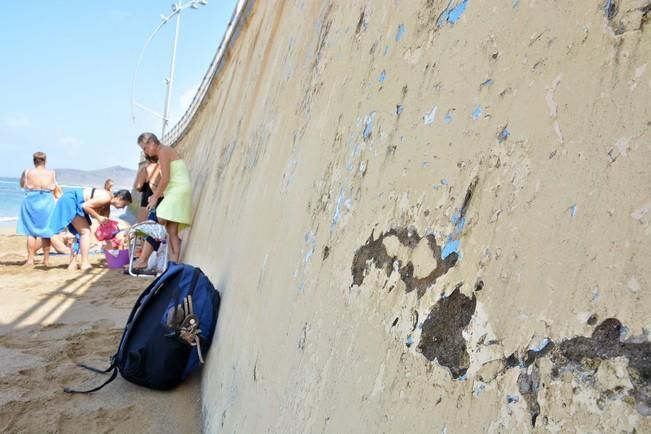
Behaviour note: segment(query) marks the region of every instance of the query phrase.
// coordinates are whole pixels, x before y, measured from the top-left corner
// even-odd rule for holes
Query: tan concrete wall
[[[224,294],[216,339],[203,374],[203,403],[206,432],[609,432],[651,431],[650,409],[651,251],[651,48],[648,1],[614,1],[608,18],[602,1],[470,0],[456,24],[439,19],[449,0],[339,1],[257,1],[179,148],[189,164],[195,183],[196,220],[185,240],[185,261],[200,266]],[[442,249],[457,240],[457,253],[442,260]],[[497,138],[506,126],[510,134],[504,141]],[[476,120],[471,115],[478,105],[482,113]]]

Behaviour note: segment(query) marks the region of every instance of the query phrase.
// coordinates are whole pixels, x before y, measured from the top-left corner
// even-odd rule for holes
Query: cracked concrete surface
[[[187,132],[176,145],[186,159],[194,180],[195,225],[184,237],[185,260],[201,267],[224,294],[215,344],[204,369],[202,400],[206,432],[651,432],[648,401],[651,264],[651,128],[651,43],[648,30],[648,1],[620,0],[590,2],[401,0],[392,2],[297,0],[255,3]]]

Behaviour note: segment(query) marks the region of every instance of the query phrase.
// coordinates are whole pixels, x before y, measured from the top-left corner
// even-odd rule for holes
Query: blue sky
[[[138,58],[147,38],[160,22],[160,14],[170,15],[172,0],[31,0],[2,2],[0,36],[3,58],[0,64],[0,152],[0,176],[18,176],[24,168],[31,166],[31,155],[36,151],[47,152],[49,168],[97,169],[117,165],[135,168],[140,150],[135,143],[138,134],[144,130],[160,134],[162,120],[135,108],[136,121],[131,118],[131,89]],[[188,8],[182,12],[171,110],[174,122],[183,112],[213,58],[235,6],[237,0],[209,0],[207,5],[196,10]],[[165,94],[164,81],[169,71],[175,22],[170,21],[158,33],[146,51],[137,77],[136,100],[162,114]]]

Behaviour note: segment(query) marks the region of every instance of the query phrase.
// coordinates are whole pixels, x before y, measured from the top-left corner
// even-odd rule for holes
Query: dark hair
[[[151,140],[156,144],[160,145],[160,142],[156,135],[150,132],[144,132],[139,135],[137,141],[138,144],[141,145],[148,142],[150,140]]]
[[[132,198],[131,194],[128,190],[124,189],[122,189],[114,193],[114,197],[125,201],[130,203],[132,202]]]
[[[151,163],[158,163],[158,157],[152,156],[151,156],[144,154],[144,156],[145,160]]]
[[[43,152],[35,152],[33,155],[33,162],[35,166],[46,163],[46,154]]]

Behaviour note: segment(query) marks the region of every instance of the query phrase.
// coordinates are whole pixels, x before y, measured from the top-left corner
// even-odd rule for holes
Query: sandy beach
[[[74,363],[83,363],[106,368],[110,356],[115,352],[126,320],[137,297],[151,280],[126,276],[119,270],[107,270],[103,255],[90,255],[94,267],[89,273],[67,271],[68,256],[54,255],[49,268],[42,265],[42,256],[37,256],[37,265],[25,268],[25,237],[10,234],[14,231],[4,227],[0,232],[0,278],[3,284],[0,288],[0,354],[0,432],[63,432],[67,433],[132,432],[150,433],[175,432],[200,432],[199,377],[195,376],[171,392],[152,391],[129,383],[120,377],[100,391],[89,395],[70,395],[63,392],[63,387],[84,387],[101,384],[103,377],[76,367]]]

